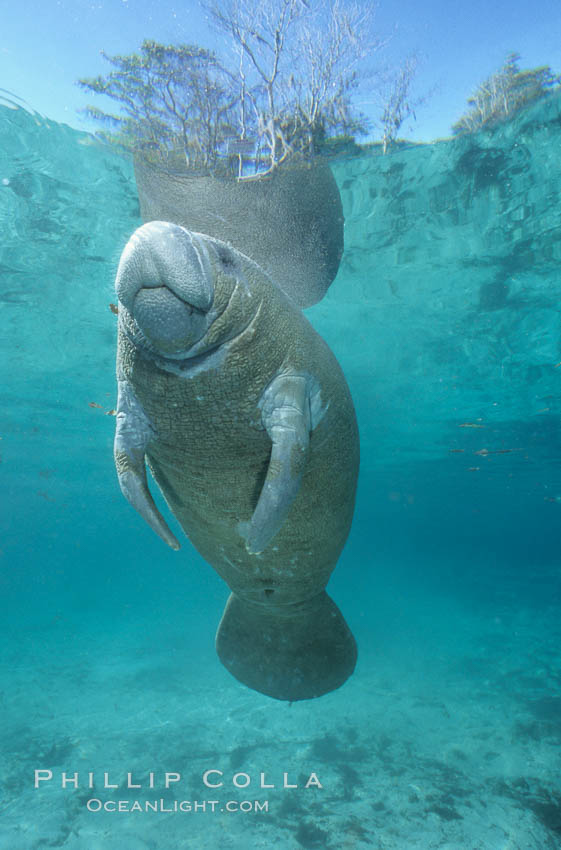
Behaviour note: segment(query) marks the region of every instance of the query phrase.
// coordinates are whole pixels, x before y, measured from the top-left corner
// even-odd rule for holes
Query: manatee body
[[[224,243],[166,222],[149,222],[133,234],[121,257],[116,283],[119,301],[118,396],[115,459],[122,492],[153,528],[172,548],[180,547],[152,500],[147,486],[145,461],[185,534],[232,590],[216,635],[217,654],[230,672],[247,686],[278,699],[295,700],[316,697],[340,686],[353,671],[356,660],[356,644],[339,610],[324,590],[351,528],[359,459],[358,431],[350,393],[334,355],[299,310],[253,261]]]

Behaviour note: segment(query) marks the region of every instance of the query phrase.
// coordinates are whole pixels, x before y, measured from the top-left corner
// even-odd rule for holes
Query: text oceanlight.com
[[[215,800],[192,801],[186,800],[176,801],[167,801],[162,798],[158,800],[133,801],[125,800],[110,800],[102,801],[97,798],[87,800],[86,807],[90,812],[129,813],[134,812],[189,813],[226,812],[230,813],[239,812],[269,812],[269,801],[249,800],[240,801],[230,800],[225,803]]]

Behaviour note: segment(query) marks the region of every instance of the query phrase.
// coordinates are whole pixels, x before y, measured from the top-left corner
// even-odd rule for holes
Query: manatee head
[[[206,246],[203,238],[179,226],[161,221],[152,221],[137,229],[128,242],[121,256],[115,283],[118,299],[140,330],[150,349],[167,358],[180,358],[185,356],[205,334],[212,321],[211,309],[214,301],[213,275]]]

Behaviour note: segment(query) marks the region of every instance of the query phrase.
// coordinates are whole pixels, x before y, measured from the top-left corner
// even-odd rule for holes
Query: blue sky
[[[108,66],[99,53],[103,48],[108,54],[135,52],[145,37],[167,42],[189,42],[219,49],[220,37],[210,29],[196,0],[39,0],[4,0],[0,21],[0,87],[24,99],[28,105],[42,114],[80,129],[93,129],[76,111],[89,102],[104,105],[75,86],[76,78],[107,72]],[[393,36],[383,54],[377,54],[373,61],[393,65],[414,49],[421,55],[422,65],[416,79],[415,93],[419,96],[432,92],[427,104],[417,109],[417,121],[404,129],[403,137],[425,141],[449,135],[450,125],[459,117],[474,86],[499,66],[509,51],[520,52],[524,68],[549,63],[555,72],[561,73],[561,0],[379,0],[376,16],[377,28],[382,36]],[[366,112],[370,97],[364,96]]]

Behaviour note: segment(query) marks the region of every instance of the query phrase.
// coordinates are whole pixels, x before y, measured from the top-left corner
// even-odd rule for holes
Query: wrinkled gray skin
[[[194,545],[232,589],[216,638],[218,655],[233,675],[250,687],[279,699],[294,700],[315,697],[340,686],[354,670],[357,647],[344,619],[324,589],[345,542],[352,519],[359,459],[357,426],[349,391],[336,359],[299,310],[253,261],[221,242],[166,222],[150,222],[134,232],[122,255],[115,284],[119,301],[118,394],[115,460],[122,493],[161,538],[176,550],[180,545],[154,503],[146,484],[146,460],[171,510]]]

